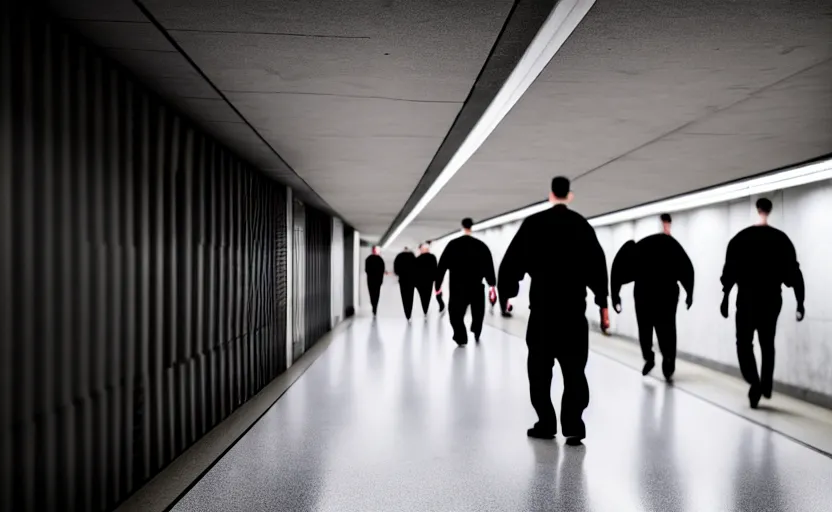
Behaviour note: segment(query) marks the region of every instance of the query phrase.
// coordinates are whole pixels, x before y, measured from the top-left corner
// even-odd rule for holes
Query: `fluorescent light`
[[[791,169],[714,188],[613,213],[592,218],[590,224],[597,227],[638,219],[666,212],[670,213],[692,209],[777,190],[785,189],[832,178],[832,160],[826,160]]]
[[[508,78],[482,116],[443,170],[410,212],[383,242],[383,248],[387,248],[421,212],[477,150],[535,80],[585,15],[594,4],[596,0],[561,0],[556,5]]]
[[[677,212],[730,201],[736,199],[794,187],[827,179],[832,179],[832,158],[821,161],[713,188],[612,213],[589,218],[589,223],[595,227],[610,225],[660,214]],[[473,226],[473,231],[480,231],[520,220],[551,207],[548,201],[494,217]],[[457,237],[458,233],[437,239],[438,242]]]

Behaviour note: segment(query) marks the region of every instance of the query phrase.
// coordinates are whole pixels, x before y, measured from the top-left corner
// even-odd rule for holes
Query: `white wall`
[[[767,194],[775,204],[769,222],[787,233],[794,243],[806,282],[806,317],[802,323],[797,323],[794,315],[796,306],[793,291],[784,287],[783,311],[780,317],[776,342],[777,358],[775,377],[780,382],[832,396],[832,297],[826,292],[832,289],[832,180]],[[673,234],[685,248],[694,264],[696,280],[693,308],[688,312],[684,305],[684,291],[680,295],[680,304],[678,316],[679,350],[737,368],[733,306],[736,288],[732,297],[731,319],[725,321],[718,312],[722,296],[720,278],[728,241],[738,232],[757,220],[754,206],[757,196],[736,201],[673,214]],[[660,230],[659,220],[652,217],[596,229],[598,238],[605,251],[609,268],[617,251],[628,240],[641,238]],[[632,337],[637,336],[631,284],[625,286],[621,293],[624,309],[621,315],[611,314],[612,332]],[[474,234],[490,246],[497,266],[519,225],[514,223]],[[520,296],[513,301],[516,314],[527,314],[528,286],[528,281],[522,285]],[[589,296],[587,314],[590,319],[597,320],[597,311]],[[434,252],[441,254],[441,244],[437,243]]]

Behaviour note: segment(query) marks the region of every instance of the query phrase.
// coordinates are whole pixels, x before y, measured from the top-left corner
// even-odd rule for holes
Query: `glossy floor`
[[[562,439],[552,442],[528,440],[524,431],[535,419],[527,398],[525,367],[526,349],[523,340],[487,326],[482,343],[458,349],[450,340],[447,318],[417,319],[410,325],[397,318],[356,319],[272,408],[176,506],[175,511],[513,511],[525,510],[660,511],[821,511],[832,502],[832,460],[767,429],[651,379],[609,359],[592,354],[587,368],[593,400],[586,414],[588,437],[584,447],[565,447]],[[560,382],[556,380],[552,393],[560,395]]]

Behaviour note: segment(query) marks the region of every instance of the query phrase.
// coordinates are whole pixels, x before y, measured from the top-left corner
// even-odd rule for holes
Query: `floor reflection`
[[[531,512],[552,510],[582,512],[592,510],[589,502],[584,463],[587,446],[574,447],[562,446],[553,441],[528,440],[529,445],[534,455],[535,466],[529,481],[525,510]]]
[[[778,434],[769,431],[757,436],[753,429],[748,428],[743,433],[736,451],[733,483],[734,493],[734,512],[784,512],[794,509],[789,507],[785,501],[781,486],[776,449],[773,444],[772,438]],[[828,485],[832,485],[831,477]]]
[[[640,407],[640,434],[638,440],[640,454],[652,453],[650,457],[640,457],[637,463],[641,501],[646,511],[654,512],[682,512],[686,510],[684,496],[684,490],[681,484],[678,468],[679,462],[675,455],[674,445],[675,441],[675,394],[671,387],[652,381],[644,381]]]

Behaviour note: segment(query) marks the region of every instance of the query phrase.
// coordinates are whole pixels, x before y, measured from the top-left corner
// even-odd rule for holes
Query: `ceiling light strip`
[[[389,247],[393,242],[421,212],[482,144],[530,86],[594,4],[596,0],[561,0],[554,8],[512,72],[482,116],[437,178],[408,214],[383,243],[384,248]]]
[[[590,218],[589,223],[595,228],[625,222],[663,213],[671,213],[693,209],[778,190],[791,188],[832,178],[832,158],[793,168],[677,197]],[[551,204],[547,201],[495,217],[474,225],[473,230],[479,231],[522,220],[529,216],[549,208]],[[435,240],[440,243],[459,236],[457,232]]]

